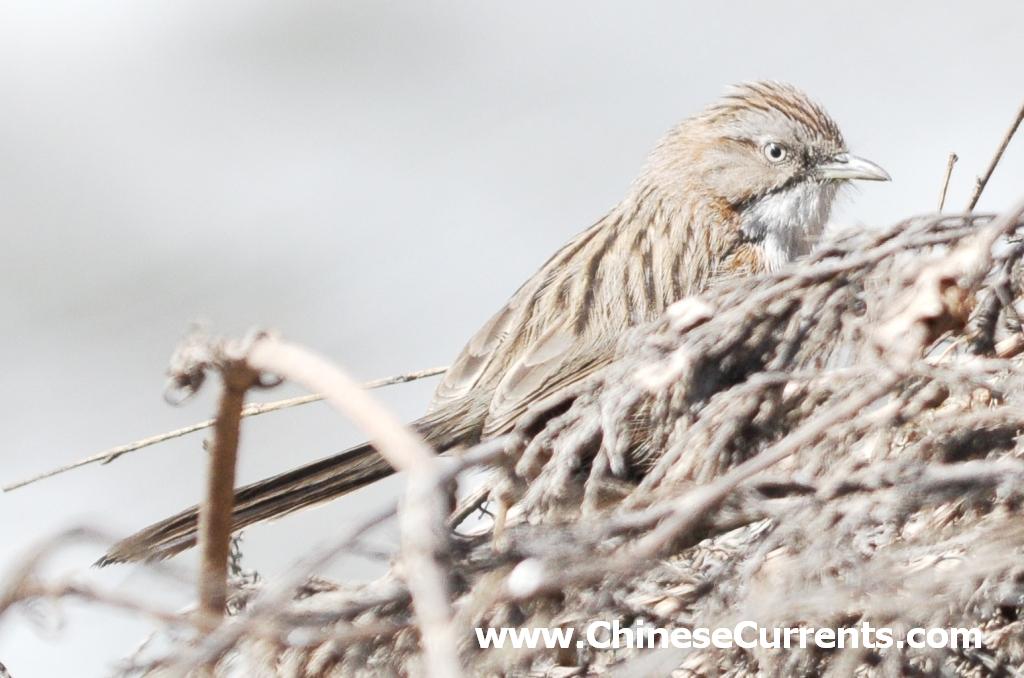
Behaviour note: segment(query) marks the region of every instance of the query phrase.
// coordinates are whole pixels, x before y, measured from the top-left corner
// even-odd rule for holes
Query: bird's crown
[[[709,107],[701,117],[708,123],[727,124],[732,121],[752,116],[768,119],[780,116],[793,125],[798,126],[805,135],[839,148],[845,148],[845,142],[838,126],[823,108],[794,86],[776,81],[761,81],[736,84],[717,102]]]

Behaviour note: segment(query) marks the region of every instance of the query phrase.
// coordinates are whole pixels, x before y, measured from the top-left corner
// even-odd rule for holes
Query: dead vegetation
[[[668,675],[1018,675],[1024,668],[1024,523],[1019,516],[1024,494],[1024,337],[1021,333],[1023,203],[1000,215],[934,215],[910,219],[889,228],[838,235],[793,268],[772,276],[727,282],[700,297],[680,300],[660,322],[624,335],[615,363],[552,401],[536,403],[514,433],[443,461],[330,363],[268,333],[233,342],[197,335],[185,344],[173,368],[179,386],[195,390],[211,370],[226,384],[215,432],[203,535],[204,565],[198,611],[171,615],[110,594],[41,583],[31,575],[44,550],[11,576],[0,598],[0,614],[26,599],[72,595],[154,615],[163,650],[145,649],[124,664],[125,675]],[[407,490],[400,507],[340,533],[335,544],[305,559],[282,581],[260,582],[229,568],[225,515],[244,393],[253,386],[270,386],[268,375],[301,383],[361,425],[390,463],[406,472]],[[732,626],[745,619],[766,626],[981,627],[983,649],[654,649],[641,652],[577,648],[562,650],[480,650],[473,630],[478,627],[573,627],[579,633],[594,620],[675,628]],[[333,583],[314,577],[323,564],[351,549],[396,513],[402,529],[402,546],[388,575],[369,583]],[[453,511],[458,481],[479,468],[490,469],[485,492],[510,508],[504,530],[472,532],[461,525],[489,496],[477,491]]]

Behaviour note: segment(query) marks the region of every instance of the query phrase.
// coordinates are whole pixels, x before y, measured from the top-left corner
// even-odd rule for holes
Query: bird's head
[[[875,163],[850,153],[837,125],[822,108],[793,86],[774,82],[740,84],[700,114],[683,122],[665,137],[652,156],[648,171],[664,189],[713,201],[736,214],[745,238],[763,243],[773,268],[806,251],[823,229],[839,186],[854,180],[888,181],[891,177]]]

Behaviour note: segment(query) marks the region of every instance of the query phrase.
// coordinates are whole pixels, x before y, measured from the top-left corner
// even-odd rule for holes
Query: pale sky
[[[792,81],[823,103],[839,122],[853,151],[885,166],[894,183],[866,185],[844,198],[834,220],[870,227],[935,209],[948,152],[960,154],[947,204],[959,210],[1024,97],[1020,35],[1024,2],[643,2],[522,0],[513,3],[449,2],[40,2],[9,0],[0,6],[0,307],[6,388],[2,390],[4,483],[109,447],[211,416],[211,393],[175,410],[160,399],[167,356],[190,321],[203,318],[219,333],[269,326],[326,354],[363,379],[448,363],[476,327],[563,242],[595,221],[619,199],[661,133],[738,81],[765,78]],[[0,497],[1,573],[7,573],[33,545],[67,526],[90,525],[118,537],[197,501],[202,480],[201,437],[192,436]],[[42,605],[0,619],[0,658],[15,676],[102,676],[146,636],[149,622],[124,613]],[[249,482],[359,442],[355,429],[320,405],[250,420],[243,431],[241,481]],[[395,481],[246,533],[246,562],[271,577],[333,532],[394,494]],[[189,587],[171,589],[135,567],[89,570],[103,544],[89,544],[58,553],[46,572],[158,600],[172,609],[189,601]],[[1003,209],[1024,192],[1024,139],[1015,140],[979,208]],[[391,388],[383,397],[405,419],[421,413],[434,382]],[[336,577],[366,577],[380,565],[353,560],[329,572]]]

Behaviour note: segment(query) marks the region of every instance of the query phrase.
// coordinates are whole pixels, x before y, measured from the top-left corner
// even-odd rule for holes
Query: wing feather
[[[605,349],[605,345],[586,340],[575,332],[570,325],[555,326],[543,335],[514,361],[498,384],[492,397],[483,431],[485,438],[509,431],[532,404],[542,401],[579,382],[610,361],[612,352]]]

